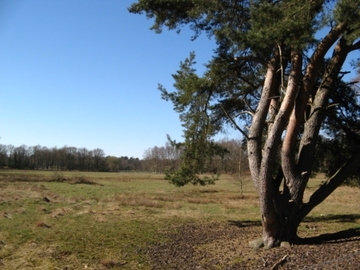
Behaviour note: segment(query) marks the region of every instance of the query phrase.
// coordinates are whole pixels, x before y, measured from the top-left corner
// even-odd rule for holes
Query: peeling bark
[[[253,120],[248,143],[249,158],[251,172],[259,194],[262,225],[263,225],[263,244],[266,249],[278,245],[281,241],[298,242],[297,229],[300,223],[309,212],[316,201],[321,198],[325,199],[333,190],[329,186],[321,188],[318,193],[314,193],[311,202],[303,205],[303,197],[305,188],[311,173],[317,138],[321,124],[325,117],[323,109],[327,106],[329,97],[341,68],[345,60],[350,48],[342,38],[334,49],[334,54],[324,75],[320,88],[316,91],[309,120],[304,118],[308,105],[309,98],[314,92],[315,80],[324,57],[328,50],[336,41],[344,30],[346,25],[340,25],[332,30],[317,47],[303,75],[302,74],[302,55],[293,50],[291,54],[291,71],[288,77],[287,86],[283,99],[280,104],[280,108],[276,111],[277,104],[271,97],[271,87],[275,80],[274,65],[269,65],[261,99]],[[263,145],[261,138],[265,122],[265,115],[266,111],[271,117],[266,139]],[[277,177],[273,176],[276,163],[276,153],[281,144],[281,167]],[[297,138],[305,121],[303,136],[297,153]],[[345,179],[340,180],[338,175],[335,179],[330,181],[332,186],[342,183]],[[278,193],[282,175],[284,179],[284,186],[283,193]],[[285,138],[281,142],[281,136],[286,129]]]
[[[316,93],[312,104],[309,118],[305,123],[304,133],[300,143],[300,148],[298,162],[299,171],[306,172],[310,175],[313,166],[315,154],[315,148],[321,125],[325,117],[325,111],[329,101],[330,94],[334,89],[337,77],[345,61],[349,51],[349,47],[346,40],[342,38],[335,47],[333,55],[329,63],[320,86]],[[299,193],[303,194],[307,184],[309,177],[306,177],[299,187]]]
[[[259,103],[253,118],[253,123],[249,131],[248,141],[247,145],[248,147],[249,165],[252,177],[256,187],[259,192],[260,190],[260,183],[259,176],[261,165],[262,154],[261,150],[262,140],[262,134],[265,124],[265,122],[274,90],[274,86],[276,78],[276,72],[278,65],[278,61],[275,56],[268,64],[266,76],[260,102]]]
[[[300,128],[304,121],[304,117],[310,95],[312,92],[317,74],[322,63],[325,55],[331,47],[345,30],[347,25],[343,24],[340,24],[329,32],[327,36],[323,40],[316,48],[307,66],[305,74],[302,80],[302,86],[300,90],[292,113],[289,122],[283,144],[281,158],[282,156],[282,165],[287,185],[289,189],[291,200],[295,201],[297,204],[301,204],[303,194],[300,191],[301,182],[305,182],[310,178],[310,173],[305,171],[301,171],[296,164],[296,144]]]
[[[281,141],[281,135],[288,121],[291,111],[293,108],[298,89],[298,83],[300,78],[302,62],[301,54],[294,52],[292,54],[292,69],[289,78],[286,93],[280,107],[279,111],[276,116],[271,130],[269,131],[267,139],[264,146],[260,175],[262,182],[260,190],[260,206],[262,214],[262,219],[264,239],[264,243],[265,247],[270,247],[276,244],[279,237],[279,231],[282,224],[281,218],[282,214],[276,202],[277,191],[274,189],[272,173],[275,165],[277,150]]]

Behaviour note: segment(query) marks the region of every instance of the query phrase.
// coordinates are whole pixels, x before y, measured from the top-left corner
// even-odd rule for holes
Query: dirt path
[[[309,242],[317,242],[317,244],[306,244],[294,246],[290,248],[276,248],[269,250],[260,249],[256,250],[249,247],[248,241],[257,238],[261,235],[261,227],[257,224],[234,222],[230,222],[202,224],[189,224],[179,228],[174,228],[173,231],[165,233],[169,241],[165,243],[154,246],[148,251],[154,269],[355,269],[360,269],[360,229],[350,230],[346,232],[326,235],[321,238],[317,238],[309,239]],[[278,267],[274,267],[278,261],[282,262]]]

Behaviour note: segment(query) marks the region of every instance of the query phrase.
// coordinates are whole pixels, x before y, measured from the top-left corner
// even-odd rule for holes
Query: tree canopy
[[[242,0],[140,0],[129,8],[130,12],[143,14],[155,21],[151,29],[159,33],[165,28],[178,31],[187,24],[194,32],[194,38],[203,33],[215,39],[217,46],[212,59],[206,64],[206,72],[200,76],[193,67],[195,62],[195,52],[180,64],[180,69],[173,75],[175,91],[169,92],[161,86],[162,97],[172,102],[184,126],[183,165],[180,170],[169,175],[169,179],[180,185],[190,182],[210,183],[198,177],[206,158],[215,154],[221,155],[223,149],[216,147],[212,140],[213,136],[230,125],[239,131],[247,141],[249,164],[253,180],[259,194],[263,234],[262,244],[269,247],[279,244],[281,240],[297,241],[296,233],[299,223],[312,209],[348,178],[357,173],[360,160],[359,96],[350,82],[345,80],[344,64],[352,61],[355,66],[360,64],[357,59],[347,59],[349,53],[360,50],[360,2],[356,0],[325,1],[321,0],[294,0],[272,1]],[[329,172],[329,178],[310,198],[308,202],[303,202],[303,194],[314,168],[319,147],[325,145],[321,138],[325,138],[326,143],[337,144],[341,159],[333,155],[335,162],[327,162],[332,166],[336,164]]]

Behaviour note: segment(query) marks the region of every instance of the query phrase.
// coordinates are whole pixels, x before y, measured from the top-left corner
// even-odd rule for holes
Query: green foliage
[[[170,182],[180,186],[184,185],[188,183],[205,185],[213,183],[218,177],[199,177],[198,174],[201,174],[205,168],[206,162],[213,156],[218,155],[223,156],[226,150],[214,143],[211,138],[217,130],[217,124],[215,120],[211,115],[211,111],[212,89],[212,83],[205,77],[201,78],[196,75],[196,70],[192,67],[195,63],[195,56],[193,52],[188,59],[181,63],[179,71],[173,75],[176,82],[174,85],[177,91],[168,93],[162,86],[159,86],[163,99],[173,101],[175,111],[179,112],[181,120],[185,129],[184,132],[185,142],[177,145],[182,148],[182,162],[179,171],[171,171],[167,172],[166,177]],[[177,142],[170,142],[175,146]]]
[[[166,172],[165,177],[165,179],[169,181],[170,183],[180,187],[190,183],[194,185],[199,185],[197,184],[204,186],[204,185],[215,184],[215,181],[219,180],[219,174],[209,176],[205,175],[206,176],[200,176],[193,171],[192,169],[187,166],[183,166],[178,170],[170,171]]]
[[[349,29],[347,32],[347,38],[351,42],[359,38],[360,34],[360,2],[357,0],[341,0],[343,1],[338,1],[338,2],[334,10],[334,15],[336,22],[341,23],[345,23],[349,25]]]
[[[205,9],[217,4],[217,1],[199,0],[195,1],[191,0],[155,0],[149,1],[145,0],[141,0],[136,3],[132,4],[128,11],[134,13],[141,14],[145,11],[147,18],[151,19],[155,18],[154,25],[150,28],[158,33],[161,33],[163,25],[169,29],[180,31],[180,26],[190,23],[198,24],[202,17],[202,13]]]
[[[180,30],[187,23],[194,32],[194,39],[202,32],[215,38],[217,45],[213,58],[206,64],[207,70],[201,77],[193,67],[195,63],[195,52],[181,64],[178,72],[173,75],[175,91],[169,92],[160,85],[159,88],[162,93],[162,98],[173,103],[175,111],[179,113],[184,129],[184,143],[178,145],[183,151],[181,168],[177,171],[168,172],[167,179],[177,185],[183,185],[187,183],[200,184],[212,183],[208,180],[203,180],[199,177],[210,163],[213,156],[221,156],[223,152],[213,142],[214,135],[226,129],[229,125],[241,132],[248,140],[249,132],[244,126],[249,126],[257,109],[262,93],[266,71],[271,59],[278,59],[276,78],[273,83],[272,101],[280,106],[292,66],[292,52],[296,51],[304,56],[301,65],[314,67],[311,58],[311,54],[321,41],[314,36],[324,25],[332,27],[342,25],[344,30],[336,38],[344,38],[350,44],[360,46],[356,42],[360,36],[359,1],[355,0],[332,1],[328,0],[293,0],[273,1],[251,0],[198,0],[140,0],[130,6],[129,11],[138,14],[145,13],[148,18],[154,19],[153,30],[159,33],[164,28]],[[354,129],[350,132],[346,132],[346,123],[357,128],[359,111],[354,98],[350,96],[350,91],[339,84],[330,101],[342,105],[335,110],[330,105],[326,116],[329,120],[322,130],[333,129],[346,134],[346,140],[358,132]],[[323,62],[316,67],[319,84],[329,62],[322,58]],[[264,135],[269,130],[266,122],[263,129]],[[340,100],[345,90],[347,99]],[[278,106],[270,108],[277,114]],[[316,93],[317,88],[308,90]],[[299,78],[298,87],[302,86]],[[349,150],[353,144],[349,142]]]
[[[266,51],[270,53],[273,48],[274,44],[278,43],[283,45],[296,47],[300,49],[307,47],[314,34],[317,30],[320,23],[319,18],[313,15],[321,11],[321,5],[323,1],[279,1],[275,2],[269,1],[253,1],[253,3],[250,7],[251,29],[249,32],[248,40],[252,48],[260,52]]]
[[[316,163],[315,170],[323,172],[328,176],[334,175],[338,169],[342,167],[345,163],[352,155],[354,151],[360,151],[358,143],[352,142],[347,140],[345,135],[339,135],[335,138],[320,138],[320,141],[318,143],[319,146],[317,150],[316,159]],[[345,184],[353,185],[360,185],[360,166],[357,171],[350,178],[345,181]]]
[[[316,153],[316,158],[313,170],[323,172],[328,176],[331,176],[349,160],[353,154],[360,151],[360,147],[359,143],[360,139],[360,123],[359,118],[360,106],[357,93],[355,87],[352,83],[346,83],[342,80],[342,76],[339,76],[329,100],[329,105],[326,109],[326,116],[323,128],[323,136],[318,137],[318,147]],[[360,166],[359,168],[352,177],[345,182],[350,185],[360,185]]]

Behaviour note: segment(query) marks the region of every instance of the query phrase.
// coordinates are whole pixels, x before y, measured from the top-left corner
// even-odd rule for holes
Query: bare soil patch
[[[225,221],[219,222],[188,224],[177,228],[175,227],[164,233],[169,241],[151,247],[148,251],[154,269],[355,269],[360,269],[360,228],[324,235],[308,237],[304,243],[286,248],[279,247],[268,250],[249,248],[248,241],[261,237],[261,228],[260,224],[252,222]]]

